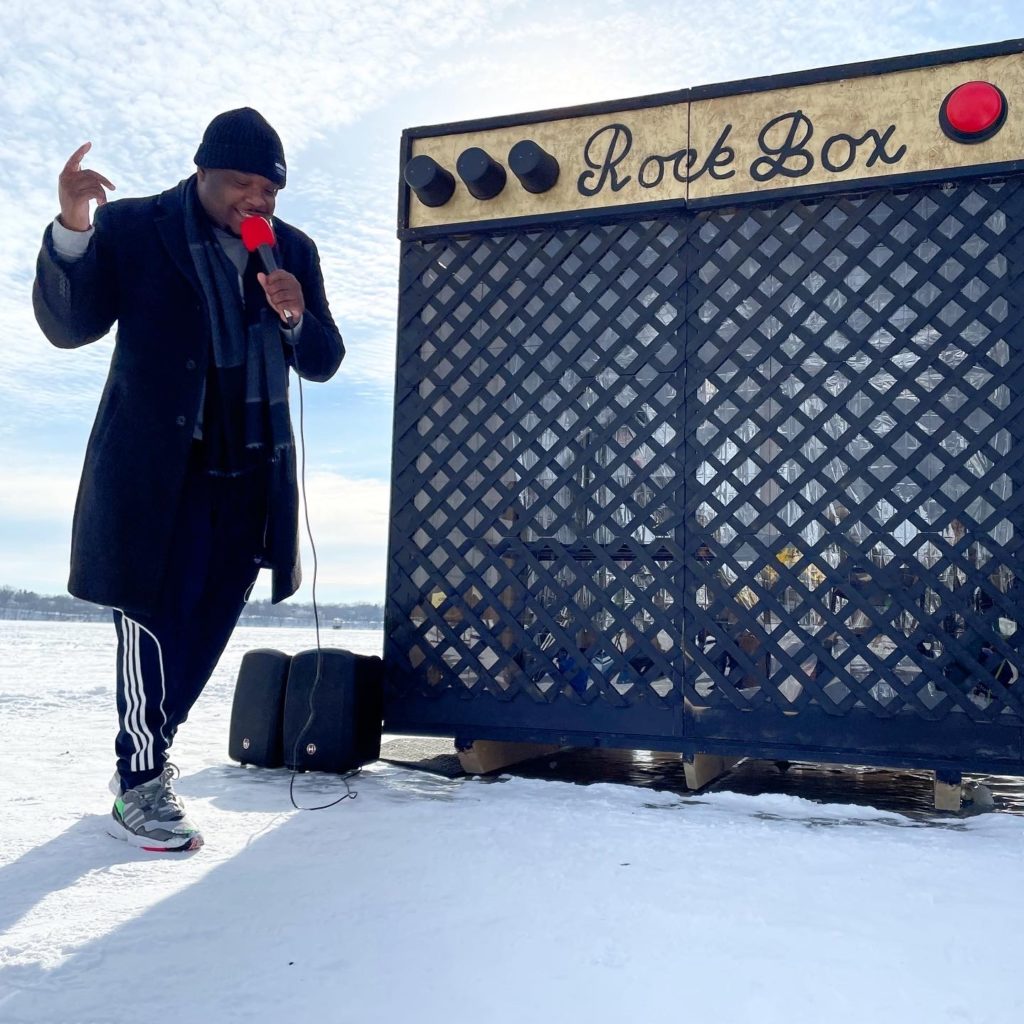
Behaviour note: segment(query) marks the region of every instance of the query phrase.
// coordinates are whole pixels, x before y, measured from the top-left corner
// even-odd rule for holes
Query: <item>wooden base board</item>
[[[684,775],[688,790],[698,790],[706,786],[729,770],[743,758],[737,757],[726,757],[718,755],[700,754],[694,754],[692,760],[684,758]]]
[[[934,805],[936,810],[950,812],[960,812],[963,804],[963,784],[942,782],[936,779],[934,785]]]
[[[481,775],[491,773],[517,763],[557,752],[562,748],[556,745],[479,740],[473,742],[467,750],[458,752],[458,757],[465,773]]]

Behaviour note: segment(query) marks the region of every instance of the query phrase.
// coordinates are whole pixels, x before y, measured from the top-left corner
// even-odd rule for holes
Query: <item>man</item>
[[[74,519],[69,590],[77,597],[113,608],[118,641],[116,674],[119,723],[112,832],[149,851],[193,850],[202,845],[202,835],[188,819],[170,783],[177,770],[166,761],[172,739],[212,674],[261,566],[273,569],[272,601],[291,596],[299,585],[295,451],[287,401],[288,368],[308,379],[326,382],[338,368],[345,348],[328,308],[315,244],[301,231],[275,218],[277,267],[265,274],[239,238],[242,220],[249,216],[271,217],[287,176],[283,148],[276,132],[256,110],[243,108],[219,114],[208,126],[195,157],[196,173],[160,195],[106,203],[106,190],[115,188],[102,174],[80,166],[90,143],[74,152],[59,176],[60,214],[45,232],[33,293],[36,318],[49,341],[65,349],[99,340],[118,322],[110,370],[86,452]],[[90,201],[97,203],[94,223],[90,223]]]

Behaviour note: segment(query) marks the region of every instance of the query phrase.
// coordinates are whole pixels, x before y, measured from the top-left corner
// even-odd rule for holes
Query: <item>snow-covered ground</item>
[[[1024,921],[1024,817],[994,812],[932,829],[892,811],[815,803],[792,796],[716,793],[694,798],[611,784],[585,786],[524,779],[454,781],[380,763],[355,780],[358,798],[320,812],[295,812],[288,801],[288,773],[240,769],[225,757],[232,688],[243,651],[262,645],[295,652],[314,645],[311,631],[240,629],[173,752],[183,774],[178,787],[207,838],[195,856],[153,858],[106,836],[114,720],[111,672],[114,630],[104,624],[0,623],[0,1021],[93,1022],[417,1022],[608,1022],[682,1019],[759,1024],[1021,1024],[1024,994],[1018,967]],[[341,791],[336,778],[306,776],[295,784],[300,803],[317,804]],[[324,644],[378,652],[379,632],[326,631]]]

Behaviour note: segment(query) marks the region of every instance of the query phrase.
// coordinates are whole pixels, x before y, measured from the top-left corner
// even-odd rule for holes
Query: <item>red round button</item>
[[[940,126],[948,137],[962,143],[980,143],[994,136],[1004,124],[1007,114],[1007,101],[1004,93],[995,85],[982,81],[971,81],[956,87],[944,99],[939,112]]]
[[[986,130],[993,126],[1003,112],[1004,100],[1001,92],[994,86],[984,81],[972,81],[959,86],[949,95],[946,107],[947,118],[954,129],[965,134],[977,134]]]

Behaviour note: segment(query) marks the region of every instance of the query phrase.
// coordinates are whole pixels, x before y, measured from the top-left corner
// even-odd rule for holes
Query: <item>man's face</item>
[[[250,216],[270,216],[275,209],[278,187],[268,179],[257,174],[224,169],[197,168],[197,190],[200,201],[206,213],[218,226],[235,235],[240,235],[242,220]]]

